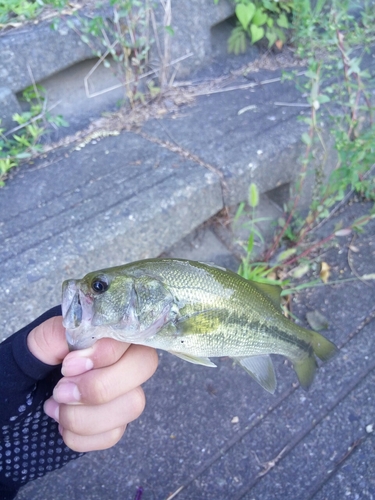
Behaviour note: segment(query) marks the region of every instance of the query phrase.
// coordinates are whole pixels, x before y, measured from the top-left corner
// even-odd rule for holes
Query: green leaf
[[[318,16],[320,13],[326,2],[326,0],[318,0],[316,3],[314,14],[316,16]]]
[[[302,277],[308,272],[310,268],[308,264],[302,264],[298,266],[292,271],[293,278],[298,279]]]
[[[258,8],[255,13],[253,17],[251,22],[257,26],[261,26],[266,23],[267,19],[268,19],[268,15],[264,12],[262,8]]]
[[[176,33],[174,31],[172,27],[173,26],[165,26],[164,28],[167,33],[172,36]]]
[[[275,1],[273,0],[263,0],[262,2],[265,9],[266,9],[272,12],[276,13],[278,12],[278,8]]]
[[[282,252],[278,255],[277,260],[279,262],[281,262],[285,260],[296,253],[296,248],[291,248]]]
[[[264,35],[264,29],[253,24],[250,27],[251,36],[251,40],[253,44],[262,39]]]
[[[273,31],[268,30],[266,34],[266,37],[269,43],[268,44],[269,48],[272,47],[275,43],[277,39],[277,36],[275,32]]]
[[[249,197],[248,199],[250,207],[254,208],[258,206],[259,202],[259,192],[257,187],[256,184],[252,183],[251,184],[249,190]]]
[[[255,234],[251,233],[248,240],[247,249],[248,254],[251,254],[253,249],[254,243],[254,235]]]
[[[238,26],[239,27],[234,28],[228,40],[228,52],[237,55],[246,51],[246,34],[242,27]]]
[[[321,104],[326,103],[331,101],[329,100],[331,100],[329,96],[322,94],[321,93],[318,97],[318,99]]]
[[[236,7],[235,11],[236,15],[242,26],[244,30],[246,30],[248,26],[256,11],[256,6],[252,3],[250,3],[246,5],[242,3],[241,3],[236,6]]]
[[[289,28],[289,23],[287,18],[285,14],[283,12],[278,18],[276,22],[277,22],[278,26],[279,26],[286,29]]]
[[[309,146],[311,145],[311,138],[309,134],[305,132],[305,133],[302,134],[301,138],[304,143]]]
[[[241,202],[238,207],[235,215],[233,221],[235,224],[242,214],[245,207],[245,203],[243,202]]]

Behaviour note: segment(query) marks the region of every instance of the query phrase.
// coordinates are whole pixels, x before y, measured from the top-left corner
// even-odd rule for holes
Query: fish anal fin
[[[173,351],[167,351],[174,355],[184,360],[194,364],[197,364],[209,367],[216,367],[216,366],[209,358],[205,357],[199,357],[179,352]]]
[[[254,287],[259,289],[262,293],[268,297],[276,307],[280,308],[281,306],[281,295],[282,289],[280,286],[276,285],[272,285],[251,281],[254,286]]]
[[[304,390],[308,390],[312,383],[314,378],[315,372],[317,367],[317,363],[314,355],[312,354],[302,360],[293,362],[293,366],[298,378],[299,382],[301,386]]]
[[[258,356],[253,356],[241,358],[234,358],[249,375],[267,391],[274,395],[277,385],[276,380],[273,364],[270,355],[260,355]]]

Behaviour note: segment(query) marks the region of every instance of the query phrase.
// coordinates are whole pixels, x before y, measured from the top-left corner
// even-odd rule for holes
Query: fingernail
[[[80,401],[81,397],[80,393],[78,389],[77,385],[72,382],[59,382],[55,388],[53,392],[53,397],[56,402],[61,403],[71,403],[75,402]]]
[[[64,359],[61,371],[64,376],[72,376],[79,375],[88,371],[92,369],[94,365],[93,361],[91,359],[84,357],[69,357]]]
[[[44,412],[50,417],[56,421],[59,422],[59,404],[52,398],[49,399],[44,402]]]

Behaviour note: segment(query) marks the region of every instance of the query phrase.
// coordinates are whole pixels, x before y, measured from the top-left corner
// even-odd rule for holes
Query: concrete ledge
[[[32,78],[28,70],[28,66],[36,83],[80,61],[93,57],[92,49],[80,39],[80,36],[67,26],[66,19],[61,19],[57,29],[51,29],[50,22],[45,21],[35,25],[28,25],[20,29],[12,30],[0,38],[0,78],[3,86],[7,86],[15,93],[19,92],[32,84]],[[69,18],[78,28],[80,22],[78,16]]]

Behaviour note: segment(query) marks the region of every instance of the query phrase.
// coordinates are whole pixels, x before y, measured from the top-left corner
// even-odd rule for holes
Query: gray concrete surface
[[[18,125],[13,119],[13,114],[21,112],[21,108],[15,96],[8,87],[0,87],[0,118],[1,122],[0,124],[0,128],[7,130],[9,130]]]

